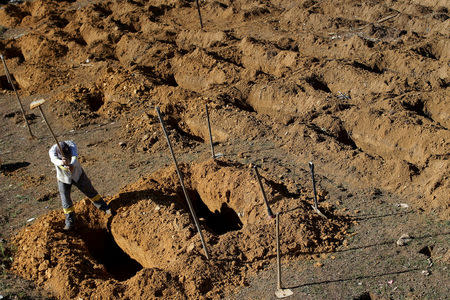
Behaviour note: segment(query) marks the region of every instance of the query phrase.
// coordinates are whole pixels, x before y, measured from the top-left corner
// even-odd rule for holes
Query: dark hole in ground
[[[420,249],[418,253],[422,254],[428,257],[431,257],[432,255],[432,251],[434,247],[432,246],[424,246],[424,247]]]
[[[327,85],[322,79],[315,75],[308,77],[305,79],[307,83],[311,85],[314,89],[319,90],[321,90],[328,93],[331,93],[331,91]]]
[[[145,76],[151,79],[155,84],[162,85],[166,85],[170,86],[177,87],[178,85],[175,79],[174,75],[175,74],[158,72],[154,67],[148,66],[136,66],[136,69],[140,72]]]
[[[384,72],[385,71],[378,66],[379,65],[369,66],[368,65],[355,61],[352,64],[354,67],[365,70],[369,72],[375,73],[378,74],[383,74]]]
[[[119,247],[110,233],[105,230],[99,229],[86,228],[81,233],[83,240],[86,242],[89,252],[96,261],[104,266],[107,271],[115,280],[124,281],[134,276],[139,271],[143,268],[141,265],[127,254]]]
[[[119,20],[117,20],[113,19],[113,21],[118,27],[121,31],[127,31],[131,33],[135,33],[139,31],[140,30],[136,28],[132,22],[129,22],[132,24],[126,23],[124,23]]]
[[[410,111],[414,112],[418,115],[426,118],[430,120],[432,120],[432,119],[426,110],[424,101],[422,100],[418,100],[414,102],[412,102],[402,101],[401,104],[404,108]]]
[[[150,16],[150,20],[154,22],[155,21],[157,21],[157,18],[165,14],[166,11],[170,9],[170,7],[166,5],[156,6],[151,5],[148,7],[148,11]]]
[[[434,51],[433,47],[429,44],[428,44],[421,47],[419,47],[413,50],[413,51],[422,56],[428,58],[434,59],[434,60],[438,59],[434,53]]]
[[[8,82],[7,77],[6,75],[2,75],[1,77],[0,75],[0,88],[4,90],[8,90],[12,91],[13,89],[10,83]],[[12,80],[14,81],[13,77]],[[17,90],[17,87],[16,88]]]
[[[372,298],[369,292],[366,292],[361,295],[354,298],[352,299],[355,300],[371,300]]]
[[[217,211],[212,212],[202,200],[200,196],[197,191],[190,191],[189,196],[191,200],[198,218],[202,218],[205,219],[206,225],[212,232],[218,235],[224,234],[231,231],[240,230],[243,225],[237,213],[224,202],[221,206],[220,211],[216,210]]]
[[[22,52],[20,48],[12,46],[8,47],[6,47],[3,51],[4,58],[7,59],[18,58],[18,62],[20,63],[24,61],[25,60]],[[9,70],[9,65],[7,62],[7,66]]]
[[[91,93],[93,94],[88,94],[87,101],[92,111],[96,112],[97,111],[101,108],[104,103],[103,96],[101,93]]]

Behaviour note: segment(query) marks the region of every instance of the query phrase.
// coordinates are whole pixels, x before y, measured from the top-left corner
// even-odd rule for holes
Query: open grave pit
[[[237,286],[244,285],[248,276],[274,262],[276,256],[275,243],[275,221],[268,218],[256,177],[250,167],[232,162],[211,160],[203,162],[180,166],[186,188],[199,220],[211,259],[207,260],[187,205],[174,167],[167,167],[147,176],[121,189],[119,193],[107,200],[118,214],[109,219],[85,199],[74,205],[77,216],[77,228],[71,233],[63,232],[64,215],[59,211],[52,211],[21,231],[14,240],[17,250],[15,254],[12,270],[20,276],[35,281],[58,297],[66,299],[77,297],[110,297],[153,298],[157,297],[182,298],[221,298],[229,290]],[[282,217],[281,226],[282,253],[290,258],[307,257],[314,253],[331,251],[342,242],[349,224],[345,217],[334,215],[330,207],[322,207],[329,219],[323,219],[312,211],[307,190],[293,198],[285,194],[282,182],[273,182],[264,171],[262,177],[273,212],[292,210]]]

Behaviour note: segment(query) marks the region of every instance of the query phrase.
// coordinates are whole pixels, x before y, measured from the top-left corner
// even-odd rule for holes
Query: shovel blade
[[[224,154],[220,153],[218,153],[214,155],[214,158],[219,158],[224,156]]]
[[[290,289],[278,289],[275,293],[276,297],[279,298],[283,298],[288,297],[294,294],[293,293]]]
[[[328,219],[318,208],[312,205],[313,210],[319,215],[324,218],[327,219]]]
[[[40,106],[46,102],[46,100],[44,99],[38,99],[40,100],[36,100],[30,103],[30,109],[33,109]]]

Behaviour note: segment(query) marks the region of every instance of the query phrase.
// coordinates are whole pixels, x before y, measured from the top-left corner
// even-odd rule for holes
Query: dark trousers
[[[78,182],[72,181],[72,183],[68,184],[58,181],[58,188],[60,193],[62,204],[63,209],[68,209],[73,206],[73,202],[70,195],[71,191],[72,184],[76,186],[84,195],[91,199],[97,195],[98,193],[93,186],[90,180],[87,176],[83,170]]]

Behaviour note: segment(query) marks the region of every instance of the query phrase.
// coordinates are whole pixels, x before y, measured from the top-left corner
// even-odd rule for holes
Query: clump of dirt
[[[77,228],[71,233],[62,232],[63,216],[61,212],[53,211],[26,228],[14,238],[16,249],[12,270],[25,278],[33,280],[61,298],[84,297],[88,295],[102,297],[151,297],[164,296],[172,298],[218,298],[233,287],[244,284],[248,275],[264,267],[276,256],[274,219],[268,219],[256,179],[248,167],[229,161],[210,161],[181,166],[183,176],[187,191],[200,222],[211,259],[206,260],[199,237],[194,226],[174,167],[166,168],[141,178],[138,182],[126,186],[116,195],[109,199],[109,203],[118,213],[109,219],[86,200],[81,201],[75,205]],[[324,212],[330,218],[324,219],[313,212],[304,190],[301,194],[290,194],[282,182],[275,182],[262,171],[267,194],[272,198],[271,205],[274,212],[291,211],[281,216],[282,236],[282,250],[289,258],[297,258],[304,254],[320,251],[330,251],[340,244],[350,223],[345,217],[336,215],[324,204]]]

